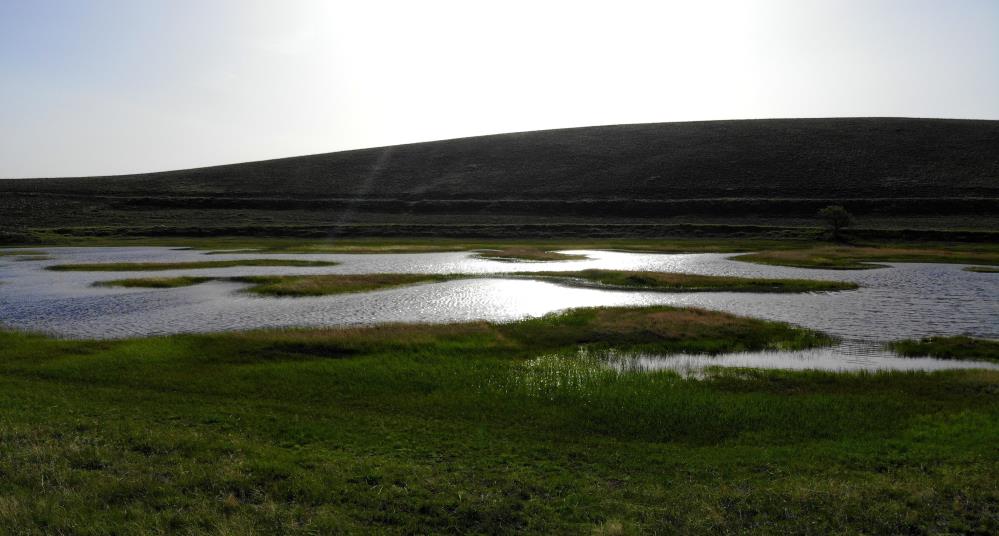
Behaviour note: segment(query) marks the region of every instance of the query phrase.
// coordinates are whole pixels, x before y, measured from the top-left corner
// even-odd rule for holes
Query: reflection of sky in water
[[[813,370],[839,372],[916,371],[935,371],[973,368],[999,370],[999,364],[980,361],[950,360],[921,357],[917,358],[901,357],[883,350],[873,349],[863,353],[857,353],[850,343],[837,346],[799,351],[776,351],[742,352],[718,355],[686,354],[657,355],[653,354],[619,354],[613,353],[604,356],[602,361],[612,368],[622,372],[638,372],[667,370],[690,376],[696,376],[713,367],[798,370]]]
[[[965,334],[999,339],[999,275],[964,272],[956,265],[896,264],[886,269],[862,271],[827,271],[756,265],[727,260],[723,254],[651,254],[593,251],[590,260],[540,263],[503,262],[478,259],[466,252],[413,254],[331,255],[228,254],[207,256],[198,251],[179,251],[166,248],[46,248],[53,261],[0,262],[0,323],[13,327],[47,331],[71,337],[117,337],[164,333],[297,326],[350,325],[384,322],[441,322],[475,320],[506,321],[575,307],[661,304],[701,307],[798,324],[850,339],[875,341],[936,335]],[[787,294],[625,292],[571,287],[530,280],[479,279],[417,285],[367,293],[308,298],[268,298],[240,293],[240,283],[216,282],[176,289],[92,288],[93,281],[135,277],[193,275],[210,276],[343,273],[487,273],[579,270],[589,268],[645,270],[754,277],[788,277],[856,281],[861,290],[835,293]],[[342,261],[335,267],[250,267],[152,272],[53,272],[40,269],[46,265],[71,262],[172,262],[242,258],[288,258]]]

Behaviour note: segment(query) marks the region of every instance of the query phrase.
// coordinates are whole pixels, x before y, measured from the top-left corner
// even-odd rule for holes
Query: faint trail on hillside
[[[349,222],[349,221],[357,211],[356,209],[357,205],[372,189],[375,182],[387,165],[392,155],[394,147],[387,147],[382,150],[370,172],[367,173],[354,191],[352,196],[347,199],[347,206],[334,221],[334,226],[327,234],[328,238],[332,239],[337,237],[336,229],[340,226]]]

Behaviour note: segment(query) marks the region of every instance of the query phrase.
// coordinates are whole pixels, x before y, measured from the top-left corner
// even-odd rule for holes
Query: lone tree
[[[851,214],[843,207],[838,205],[831,205],[821,209],[818,213],[818,217],[824,220],[832,235],[833,239],[841,239],[841,230],[851,225],[853,218]]]

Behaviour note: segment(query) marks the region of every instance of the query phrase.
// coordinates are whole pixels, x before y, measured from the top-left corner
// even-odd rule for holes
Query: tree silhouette
[[[827,227],[831,232],[832,238],[837,240],[841,238],[841,231],[852,223],[853,219],[852,215],[843,207],[838,205],[831,205],[822,209],[818,212],[818,216],[825,221]]]

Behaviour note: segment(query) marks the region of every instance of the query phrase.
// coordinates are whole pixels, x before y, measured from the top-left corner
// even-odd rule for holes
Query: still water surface
[[[403,254],[221,254],[208,256],[198,251],[143,247],[139,248],[46,248],[51,260],[19,261],[0,256],[0,325],[80,338],[116,338],[145,335],[249,329],[272,327],[352,325],[392,322],[447,322],[473,320],[508,321],[576,307],[642,305],[695,306],[795,324],[829,333],[856,345],[927,336],[964,334],[999,339],[999,274],[963,272],[963,265],[897,263],[883,269],[860,271],[817,270],[757,265],[729,260],[727,254],[656,254],[601,251],[572,251],[590,256],[587,260],[537,263],[496,261],[477,258],[470,252]],[[243,284],[219,281],[177,289],[134,289],[93,287],[95,281],[135,277],[191,275],[216,276],[345,273],[457,273],[496,274],[523,271],[565,271],[593,268],[637,270],[754,277],[823,279],[853,281],[862,286],[859,290],[833,293],[786,294],[637,292],[570,287],[548,282],[523,279],[485,278],[416,285],[358,294],[302,298],[263,297],[242,292]],[[173,262],[243,258],[285,258],[338,261],[341,265],[329,267],[246,267],[148,272],[58,272],[43,270],[46,265],[66,263],[123,262]]]

